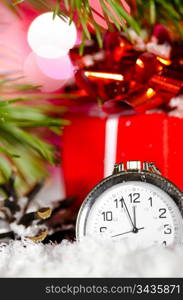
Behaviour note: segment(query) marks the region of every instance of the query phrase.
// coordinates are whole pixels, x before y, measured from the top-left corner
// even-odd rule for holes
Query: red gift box
[[[99,117],[93,116],[73,116],[69,117],[72,124],[64,129],[62,153],[62,162],[66,193],[67,196],[77,196],[79,205],[91,189],[101,180],[112,173],[114,163],[123,161],[132,160],[151,161],[155,162],[162,174],[174,183],[181,189],[183,189],[183,182],[181,174],[183,167],[183,156],[182,152],[183,146],[181,137],[183,129],[183,119],[169,116],[165,113],[154,113],[150,114],[145,114],[122,116]]]

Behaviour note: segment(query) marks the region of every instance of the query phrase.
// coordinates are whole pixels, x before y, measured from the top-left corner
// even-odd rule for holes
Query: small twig
[[[0,188],[6,195],[7,197],[9,195],[9,191],[7,185],[3,183],[1,185],[0,183]]]
[[[46,207],[47,208],[42,208],[40,209],[36,212],[31,212],[24,215],[23,215],[21,219],[20,219],[18,224],[21,224],[27,227],[28,226],[35,220],[39,220],[39,219],[43,220],[48,219],[51,215],[52,211],[51,209]]]
[[[0,212],[2,212],[5,218],[2,218],[5,220],[9,223],[13,221],[14,221],[14,217],[13,217],[9,208],[4,206],[5,207],[0,207]],[[1,203],[4,203],[4,201],[1,201]]]
[[[75,197],[68,197],[68,198],[61,200],[55,202],[58,202],[58,204],[53,210],[52,215],[53,215],[59,211],[63,209],[65,209],[69,207],[73,204],[76,199]]]
[[[23,216],[26,212],[31,202],[34,198],[39,192],[43,186],[44,184],[44,180],[41,180],[41,181],[34,185],[34,187],[27,193],[28,194],[24,196],[27,197],[27,202],[23,210],[23,214],[22,212]]]
[[[29,239],[35,242],[41,242],[46,238],[48,234],[48,230],[46,229],[39,234],[33,237],[26,237]]]
[[[11,175],[9,180],[8,187],[9,194],[13,199],[16,203],[18,199],[18,198],[15,188],[15,181],[16,173],[14,170]]]
[[[38,219],[42,219],[43,220],[47,219],[51,216],[52,212],[52,211],[49,207],[47,208],[41,208],[35,213],[35,217]]]
[[[9,238],[14,239],[15,237],[15,235],[13,231],[8,231],[10,232],[0,233],[0,239]]]
[[[20,211],[20,206],[16,203],[13,201],[14,199],[12,201],[8,199],[5,199],[4,202],[4,207],[7,207],[10,211],[13,216],[17,211]]]

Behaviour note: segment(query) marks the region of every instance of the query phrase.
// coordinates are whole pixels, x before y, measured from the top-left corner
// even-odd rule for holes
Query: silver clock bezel
[[[177,186],[167,179],[158,174],[147,171],[134,171],[128,170],[130,171],[121,172],[110,176],[106,178],[97,184],[91,191],[84,200],[81,206],[77,217],[76,226],[76,240],[78,241],[82,239],[86,234],[86,222],[91,208],[99,196],[106,190],[112,186],[123,182],[134,181],[145,182],[150,183],[160,188],[170,196],[177,206],[183,218],[183,194]]]

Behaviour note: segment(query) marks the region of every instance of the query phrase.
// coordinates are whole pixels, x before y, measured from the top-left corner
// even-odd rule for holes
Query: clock
[[[170,181],[161,175],[154,163],[135,161],[128,161],[126,164],[122,163],[115,165],[113,174],[103,180],[93,188],[82,204],[77,218],[76,227],[76,234],[77,240],[81,240],[85,236],[90,236],[103,240],[105,239],[115,241],[113,242],[125,241],[133,247],[147,247],[153,245],[161,245],[168,246],[176,244],[182,244],[183,240],[183,193]]]

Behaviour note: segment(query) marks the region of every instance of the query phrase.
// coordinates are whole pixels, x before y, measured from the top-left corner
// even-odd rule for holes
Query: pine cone
[[[4,196],[0,201],[0,243],[9,241],[10,239],[14,239],[28,238],[35,242],[42,242],[46,243],[50,242],[60,242],[64,239],[74,240],[75,236],[75,225],[77,213],[73,205],[75,198],[69,198],[62,200],[56,201],[52,203],[53,209],[46,207],[39,208],[37,211],[30,212],[29,207],[36,196],[43,186],[44,182],[39,182],[30,189],[23,197],[19,198],[15,188],[15,173],[12,174],[8,181],[0,185],[0,188]]]
[[[28,209],[31,202],[43,186],[43,182],[38,183],[23,197],[19,198],[16,191],[15,186],[15,173],[12,174],[8,181],[0,185],[0,188],[3,193],[4,197],[0,201],[0,242],[5,242],[10,239],[19,239],[23,237],[30,239],[36,242],[39,242],[44,240],[48,234],[48,230],[47,226],[43,225],[39,225],[40,220],[44,220],[50,217],[52,210],[48,207],[41,208],[34,212],[27,212]]]

